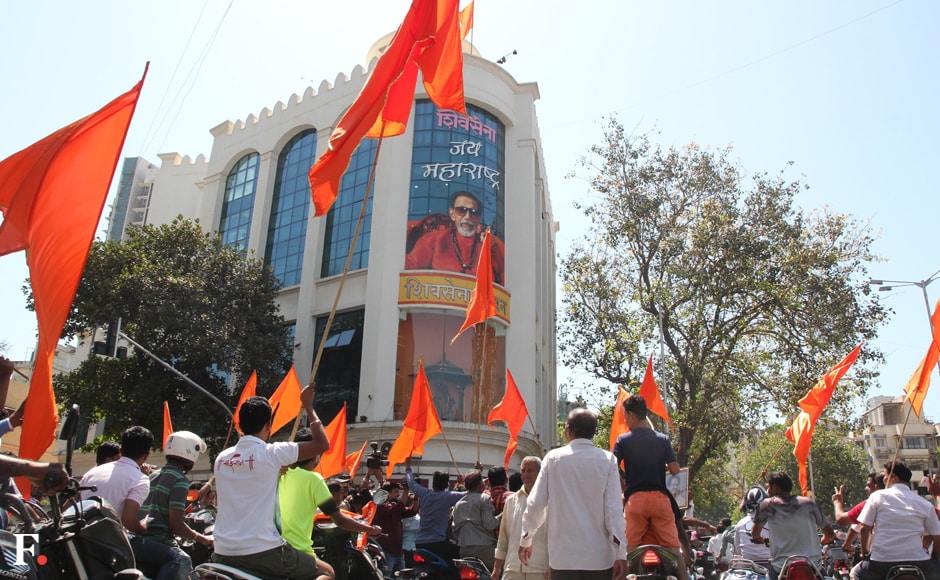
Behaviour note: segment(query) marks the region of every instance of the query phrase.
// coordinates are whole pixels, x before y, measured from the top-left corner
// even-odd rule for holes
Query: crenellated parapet
[[[157,154],[162,162],[161,166],[164,167],[174,166],[176,167],[201,165],[205,167],[208,163],[208,160],[204,154],[199,154],[194,160],[188,155],[182,156],[178,153],[173,152],[169,153]]]

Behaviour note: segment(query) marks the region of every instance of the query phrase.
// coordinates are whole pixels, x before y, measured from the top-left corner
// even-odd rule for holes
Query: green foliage
[[[180,218],[169,225],[132,228],[124,242],[94,242],[63,336],[77,335],[121,317],[123,332],[233,408],[241,386],[254,369],[259,375],[258,394],[270,395],[290,367],[292,350],[288,330],[274,302],[279,285],[269,268],[258,259],[248,259],[237,250],[222,245],[216,234],[203,231],[198,223]],[[104,358],[91,354],[74,372],[56,377],[55,388],[59,402],[79,403],[84,417],[91,422],[106,419],[106,435],[115,434],[136,423],[150,428],[158,438],[162,435],[163,402],[168,400],[174,428],[193,431],[220,445],[230,422],[217,404],[145,356],[130,356],[125,360]],[[229,393],[229,379],[233,374],[237,380],[235,392]]]
[[[868,468],[864,451],[845,438],[844,432],[834,425],[827,425],[820,421],[814,431],[811,455],[813,482],[817,501],[827,516],[833,516],[832,504],[829,500],[835,487],[845,484],[845,505],[850,506],[865,498],[865,486],[867,482]],[[737,454],[742,457],[741,466],[748,486],[754,483],[763,469],[767,468],[768,474],[773,471],[786,471],[794,481],[794,493],[800,493],[798,465],[792,453],[793,445],[785,437],[786,428],[782,425],[774,425],[757,435],[743,440],[737,449]]]
[[[705,520],[715,524],[725,517],[737,521],[739,514],[738,509],[741,499],[729,490],[729,486],[735,486],[735,479],[734,474],[728,471],[727,461],[723,459],[711,459],[698,471],[695,477],[690,483],[692,497],[695,507],[694,513],[696,518]]]
[[[709,459],[726,457],[729,443],[737,440],[743,426],[761,425],[770,412],[789,417],[798,401],[829,368],[861,342],[872,339],[887,313],[868,288],[867,264],[873,259],[869,229],[850,216],[824,211],[804,212],[794,204],[805,183],[763,173],[747,174],[728,147],[708,150],[695,145],[663,150],[644,137],[632,137],[614,118],[605,128],[604,142],[592,148],[592,157],[583,161],[596,196],[593,204],[582,209],[593,223],[588,234],[573,246],[562,267],[564,309],[559,341],[562,361],[569,367],[586,369],[603,382],[621,384],[636,393],[649,354],[664,345],[666,358],[657,365],[656,378],[676,428],[673,438],[680,464],[689,466],[693,480]],[[865,395],[882,353],[866,344],[851,373],[842,380],[826,415],[830,417],[850,417],[854,402]]]

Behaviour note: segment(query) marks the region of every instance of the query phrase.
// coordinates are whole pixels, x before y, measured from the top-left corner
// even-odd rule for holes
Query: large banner
[[[496,117],[477,107],[468,106],[469,117],[438,108],[429,101],[417,101],[415,114],[412,171],[407,234],[405,269],[449,271],[475,276],[484,232],[488,226],[493,231],[492,260],[495,283],[505,285],[503,233],[504,229],[504,127]]]

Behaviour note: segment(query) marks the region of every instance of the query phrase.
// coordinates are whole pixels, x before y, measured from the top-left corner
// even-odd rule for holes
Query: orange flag
[[[465,40],[473,26],[473,18],[474,2],[472,1],[463,9],[459,13],[459,21],[461,33],[461,37]]]
[[[829,370],[817,383],[799,402],[801,411],[786,432],[787,439],[794,443],[793,453],[799,465],[799,476],[802,493],[806,495],[809,491],[807,464],[815,425],[825,407],[831,399],[836,385],[857,359],[862,345],[860,344],[840,362]]]
[[[368,445],[369,441],[365,441],[359,451],[350,454],[346,456],[345,465],[345,470],[352,478],[360,466],[362,458]]]
[[[643,397],[647,405],[647,409],[668,422],[672,430],[674,428],[667,411],[653,376],[652,355],[650,355],[644,378],[639,391],[639,395]]]
[[[321,455],[320,462],[314,470],[325,477],[330,477],[342,473],[345,469],[346,449],[347,411],[345,402],[340,411],[324,429],[330,442],[330,449]]]
[[[906,401],[909,401],[914,412],[920,417],[924,400],[930,385],[931,376],[940,358],[940,300],[938,300],[931,318],[932,328],[932,340],[926,355],[904,388],[906,395]]]
[[[57,425],[57,414],[51,380],[53,358],[79,282],[144,80],[98,111],[54,133],[0,162],[0,209],[5,219],[0,226],[0,256],[28,249],[27,259],[37,318],[39,339],[28,400],[24,410],[20,455],[24,459],[38,460],[53,441]],[[31,487],[26,484],[19,487],[26,493]]]
[[[409,12],[376,64],[360,93],[333,130],[327,150],[308,172],[316,217],[325,215],[336,199],[340,181],[354,152],[363,137],[395,136],[404,133],[413,102],[418,69],[422,71],[425,90],[430,98],[438,107],[466,114],[464,101],[462,44],[458,24],[458,0],[413,0]]]
[[[246,383],[239,398],[234,414],[234,424],[240,434],[243,434],[239,422],[239,410],[243,403],[248,399],[256,395],[257,377],[256,371],[253,372]]]
[[[170,413],[168,403],[166,400],[164,403],[164,413],[163,420],[164,424],[163,429],[163,443],[162,447],[165,449],[168,437],[174,432],[171,422]]]
[[[273,412],[273,424],[271,434],[275,433],[297,417],[302,408],[300,396],[301,392],[301,386],[293,366],[289,371],[277,389],[269,399]]]
[[[511,457],[518,445],[518,435],[528,415],[526,404],[516,385],[509,369],[507,367],[507,384],[505,393],[502,399],[490,412],[487,418],[487,423],[492,430],[494,421],[502,421],[506,423],[509,430],[509,439],[504,459],[504,466],[508,468]]]
[[[394,466],[414,454],[423,454],[424,444],[435,435],[442,432],[442,428],[438,414],[436,410],[422,361],[419,360],[419,365],[408,413],[404,421],[402,430],[388,454],[387,478],[391,478]]]
[[[491,231],[487,228],[478,260],[476,271],[476,282],[467,307],[465,322],[451,341],[452,345],[465,330],[478,323],[484,322],[489,318],[497,315],[497,308],[493,283],[493,272],[491,262]]]
[[[609,443],[610,451],[612,452],[619,437],[630,430],[626,422],[625,416],[624,403],[630,394],[621,386],[614,406],[609,439]]]

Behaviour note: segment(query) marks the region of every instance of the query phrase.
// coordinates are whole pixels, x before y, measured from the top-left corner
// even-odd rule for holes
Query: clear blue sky
[[[935,251],[940,200],[934,184],[940,128],[940,76],[938,72],[940,3],[924,0],[751,2],[742,0],[717,3],[688,2],[477,0],[473,43],[490,61],[516,50],[504,66],[519,82],[538,82],[541,94],[538,113],[562,255],[586,225],[571,207],[572,201],[592,196],[585,181],[565,178],[591,145],[600,141],[601,117],[615,112],[623,123],[640,131],[657,130],[660,144],[733,145],[743,165],[751,171],[779,172],[791,160],[790,177],[804,176],[811,189],[797,200],[805,208],[829,207],[869,222],[879,238],[873,249],[886,260],[871,267],[872,278],[922,280],[940,268]],[[375,40],[396,28],[407,9],[407,0],[279,1],[52,2],[36,0],[6,5],[0,28],[1,109],[6,113],[0,137],[0,160],[101,106],[137,82],[147,61],[153,62],[123,154],[158,162],[157,153],[209,154],[212,126],[244,118],[365,63],[366,53]],[[876,394],[897,395],[929,345],[927,316],[919,288],[888,292],[885,301],[896,312],[876,343],[888,356]],[[0,258],[1,339],[12,344],[7,356],[20,359],[34,346],[35,322],[19,290],[27,274],[22,253]],[[940,385],[927,397],[927,415],[940,420]],[[583,372],[563,372],[560,376],[577,387],[591,381]],[[940,283],[928,288],[932,301],[940,297]]]

